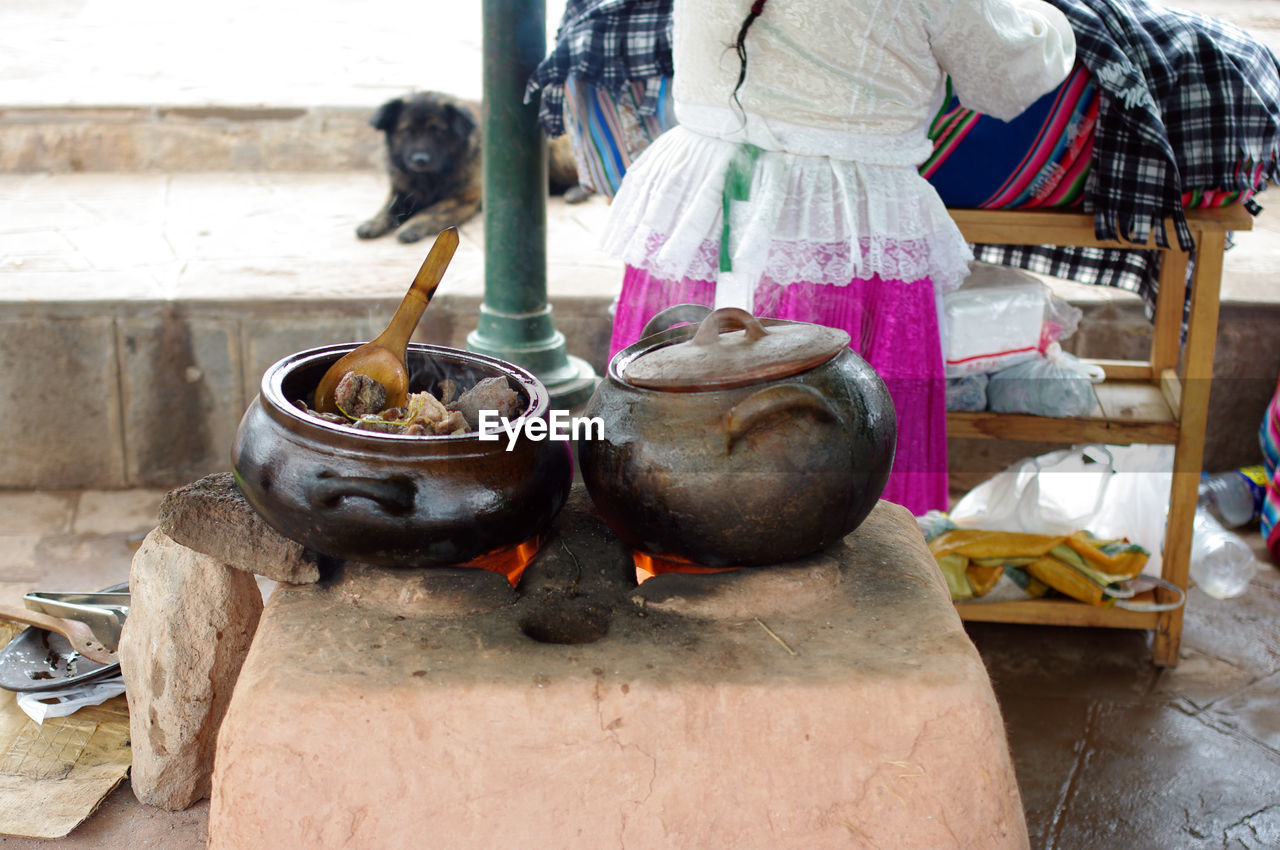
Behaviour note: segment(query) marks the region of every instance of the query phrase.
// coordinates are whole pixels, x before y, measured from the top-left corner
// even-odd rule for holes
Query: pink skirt
[[[948,509],[945,380],[933,283],[928,278],[909,282],[872,279],[854,279],[846,286],[800,283],[780,286],[766,279],[756,289],[754,311],[757,316],[808,322],[844,329],[851,335],[851,346],[884,380],[894,403],[897,416],[897,446],[893,469],[882,499],[902,505],[918,516],[932,509]],[[638,340],[645,323],[664,308],[681,303],[713,304],[715,283],[696,280],[665,281],[651,277],[647,272],[628,266],[625,273],[611,340],[610,357]]]

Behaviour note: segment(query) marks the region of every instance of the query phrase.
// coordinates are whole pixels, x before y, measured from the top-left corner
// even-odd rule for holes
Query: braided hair
[[[762,13],[767,0],[754,0],[747,16],[744,20],[737,35],[735,42],[735,49],[740,62],[740,72],[732,94],[733,100],[742,109],[738,93],[745,81],[747,69],[747,58],[745,44],[745,39],[750,28],[755,21]]]

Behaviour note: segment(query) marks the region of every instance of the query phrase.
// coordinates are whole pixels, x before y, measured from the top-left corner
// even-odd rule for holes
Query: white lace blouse
[[[717,304],[750,307],[750,294],[759,280],[840,284],[877,274],[890,281],[930,278],[944,291],[960,284],[971,255],[937,195],[915,169],[931,152],[926,126],[942,103],[947,75],[963,105],[1008,121],[1063,80],[1074,61],[1074,36],[1062,13],[1040,0],[769,0],[746,37],[747,74],[736,104],[731,96],[741,67],[732,43],[750,7],[750,0],[674,0],[674,96],[679,125],[656,140],[630,168],[613,205],[603,244],[616,256],[663,279],[717,280]],[[750,186],[725,201],[726,177],[731,170]]]

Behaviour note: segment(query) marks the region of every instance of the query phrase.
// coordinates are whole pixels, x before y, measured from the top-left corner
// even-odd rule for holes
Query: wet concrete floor
[[[1257,532],[1246,536],[1263,562],[1246,596],[1219,602],[1193,587],[1189,592],[1180,663],[1170,670],[1151,665],[1148,632],[971,623],[967,627],[988,668],[1004,714],[1033,848],[1048,850],[1223,848],[1280,848],[1280,606],[1280,571],[1268,562]]]

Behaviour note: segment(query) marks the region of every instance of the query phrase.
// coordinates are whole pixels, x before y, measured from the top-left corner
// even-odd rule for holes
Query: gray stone
[[[247,402],[258,394],[263,374],[277,361],[294,353],[330,344],[370,340],[383,329],[372,322],[339,315],[317,314],[320,305],[309,305],[304,309],[289,305],[270,305],[267,309],[259,308],[256,315],[249,315],[243,322],[245,356],[244,379]],[[389,320],[395,308],[392,304],[384,315]],[[363,312],[347,306],[346,310],[356,314]],[[373,309],[362,303],[361,308],[369,312]]]
[[[188,480],[228,466],[228,453],[243,411],[238,326],[234,321],[194,317],[183,307],[171,304],[120,321],[121,392],[126,442],[126,478],[132,485],[163,486],[176,480]]]
[[[216,737],[264,606],[254,576],[178,544],[158,529],[149,534],[133,561],[130,578],[131,604],[118,651],[127,690],[133,760],[130,782],[139,801],[175,812],[209,795]]]
[[[21,318],[0,320],[0,397],[5,399],[5,414],[0,423],[0,485],[6,488],[61,489],[118,487],[123,475],[123,446],[112,318],[88,317],[35,323]]]
[[[319,580],[319,569],[315,553],[278,533],[255,511],[236,484],[230,472],[212,474],[168,493],[162,501],[159,513],[160,529],[174,541],[239,569],[281,582],[298,584],[313,583]]]

